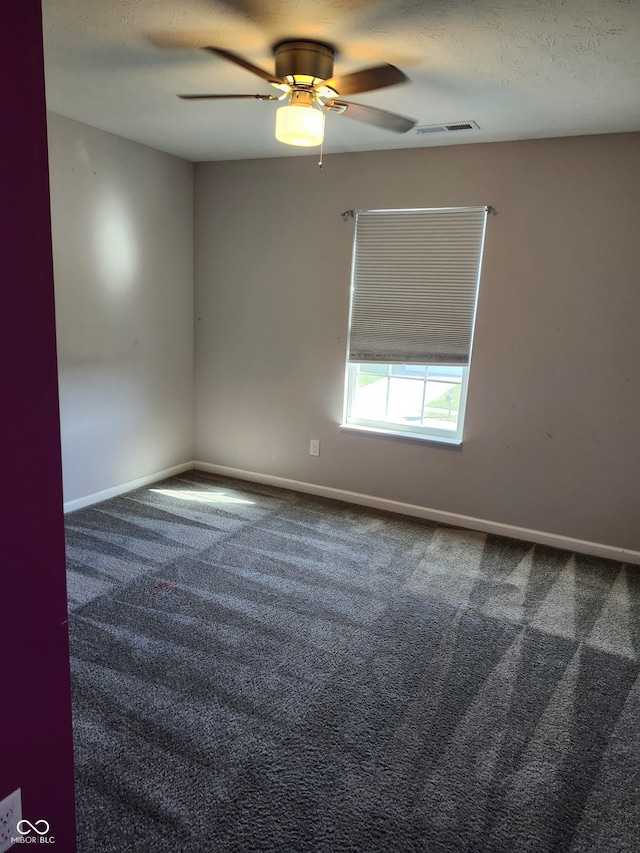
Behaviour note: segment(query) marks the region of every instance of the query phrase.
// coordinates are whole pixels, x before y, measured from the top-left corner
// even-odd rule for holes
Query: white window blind
[[[487,212],[487,207],[452,208],[380,211],[357,211],[356,219],[352,281],[349,342],[349,362],[414,364],[418,363],[469,364]]]

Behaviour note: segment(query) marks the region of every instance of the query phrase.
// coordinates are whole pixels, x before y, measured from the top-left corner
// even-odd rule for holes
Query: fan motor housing
[[[301,41],[285,41],[278,44],[274,47],[275,61],[275,74],[279,77],[284,78],[302,76],[323,80],[331,78],[333,74],[335,51],[330,46],[315,42]]]

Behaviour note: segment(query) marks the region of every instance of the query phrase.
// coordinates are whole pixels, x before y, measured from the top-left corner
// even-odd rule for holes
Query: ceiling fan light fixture
[[[335,52],[331,46],[317,42],[302,42],[285,40],[274,45],[275,71],[271,73],[225,48],[206,45],[204,49],[252,73],[281,91],[283,95],[239,94],[216,94],[178,95],[182,99],[193,100],[257,99],[262,101],[289,100],[288,105],[279,108],[276,115],[275,138],[285,144],[302,147],[322,146],[326,111],[347,115],[351,119],[399,133],[405,133],[417,125],[415,120],[374,107],[343,100],[341,96],[373,91],[406,82],[408,78],[401,70],[387,63],[374,66],[341,76],[333,76]]]
[[[306,147],[318,146],[322,144],[324,136],[324,128],[325,118],[323,113],[311,106],[295,105],[289,105],[277,109],[275,135],[279,141],[290,145]]]
[[[289,105],[281,107],[277,110],[275,132],[276,139],[286,144],[304,147],[320,146],[323,142],[325,120],[324,113],[314,106],[314,94],[306,91],[293,91]]]

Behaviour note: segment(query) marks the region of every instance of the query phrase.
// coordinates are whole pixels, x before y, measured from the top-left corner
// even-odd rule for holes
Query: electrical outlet
[[[313,456],[320,456],[320,440],[310,439],[310,448],[309,453]]]
[[[10,849],[13,845],[12,838],[18,838],[17,825],[22,819],[21,789],[18,789],[0,802],[0,853],[4,853]]]

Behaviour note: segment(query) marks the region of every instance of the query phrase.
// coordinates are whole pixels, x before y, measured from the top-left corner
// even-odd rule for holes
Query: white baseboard
[[[615,546],[606,545],[479,518],[453,513],[325,486],[203,462],[195,461],[192,467],[197,470],[307,493],[451,525],[494,534],[608,559],[634,564],[640,564],[640,552]]]
[[[128,482],[73,500],[63,503],[64,514],[86,507],[139,488],[179,474],[194,468],[194,462],[188,462],[166,469],[162,470]]]

